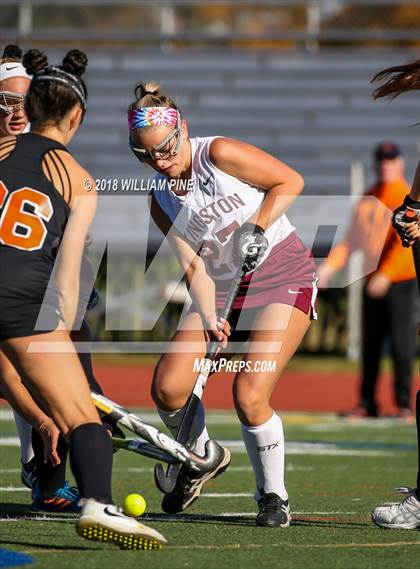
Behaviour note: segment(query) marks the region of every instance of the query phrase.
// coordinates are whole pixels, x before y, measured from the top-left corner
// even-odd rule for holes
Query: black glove
[[[247,222],[237,229],[233,236],[233,257],[235,264],[244,267],[246,274],[252,272],[256,267],[268,248],[268,242],[264,234],[264,230],[260,226]]]
[[[87,306],[87,310],[91,310],[91,309],[95,308],[99,301],[99,294],[95,287],[94,289],[93,287]]]
[[[413,212],[417,215],[417,219],[419,218],[420,214],[420,202],[413,200],[408,194],[404,200],[403,204],[394,210],[392,218],[392,222],[393,226],[399,235],[402,241],[403,247],[409,247],[409,240],[406,234],[406,228],[407,220],[405,216],[407,212]],[[415,217],[409,222],[417,220],[416,219]]]

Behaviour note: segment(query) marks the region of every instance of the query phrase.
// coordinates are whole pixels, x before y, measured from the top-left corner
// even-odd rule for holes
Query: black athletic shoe
[[[226,470],[230,463],[231,459],[230,451],[224,447],[224,453],[218,465],[213,470],[198,477],[191,476],[191,471],[181,468],[174,491],[164,495],[161,506],[164,512],[171,514],[181,512],[191,505],[200,495],[203,485],[211,479],[216,477]]]
[[[291,518],[288,500],[284,500],[274,493],[262,494],[262,497],[258,500],[259,512],[256,519],[256,525],[264,527],[289,527]]]

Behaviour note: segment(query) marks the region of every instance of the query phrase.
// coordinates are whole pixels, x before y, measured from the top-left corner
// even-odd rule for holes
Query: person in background
[[[413,530],[420,528],[420,390],[418,390],[416,396],[417,449],[418,457],[417,488],[402,486],[396,489],[407,496],[401,501],[376,507],[372,513],[372,521],[380,528]],[[420,163],[419,161],[413,183],[410,191],[398,205],[393,214],[393,224],[401,240],[404,247],[412,249],[418,285],[420,289]],[[372,96],[376,99],[389,96],[393,98],[403,93],[420,89],[420,58],[416,61],[388,68],[379,72],[372,78],[372,82],[377,81],[383,81],[374,91]],[[409,221],[406,217],[409,212],[411,216]]]
[[[394,397],[398,411],[394,416],[409,420],[413,418],[410,402],[410,396],[415,348],[415,324],[416,286],[414,263],[411,252],[403,247],[396,231],[391,225],[391,213],[409,191],[409,186],[404,177],[404,161],[399,148],[393,141],[380,143],[373,151],[377,181],[365,194],[377,198],[378,202],[362,199],[357,207],[345,240],[334,247],[318,271],[320,289],[327,287],[334,273],[344,267],[353,252],[362,250],[365,274],[377,264],[376,270],[367,275],[363,290],[362,315],[362,338],[361,363],[362,369],[359,402],[356,407],[343,414],[348,417],[378,417],[379,411],[375,395],[384,340],[389,336],[394,375]]]

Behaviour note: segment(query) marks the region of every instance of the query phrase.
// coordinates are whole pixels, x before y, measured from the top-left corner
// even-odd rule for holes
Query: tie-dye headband
[[[179,114],[176,109],[169,107],[144,107],[135,109],[129,112],[128,119],[129,131],[149,126],[177,126],[179,119]]]

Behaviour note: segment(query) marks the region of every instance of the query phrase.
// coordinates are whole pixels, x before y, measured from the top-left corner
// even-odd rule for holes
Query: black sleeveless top
[[[71,211],[63,197],[43,173],[42,164],[44,155],[51,150],[63,150],[68,152],[65,146],[51,139],[31,133],[18,135],[15,148],[7,158],[0,162],[0,327],[6,320],[11,322],[29,315],[25,307],[41,305],[51,274],[57,253]],[[10,311],[15,311],[13,316]]]

